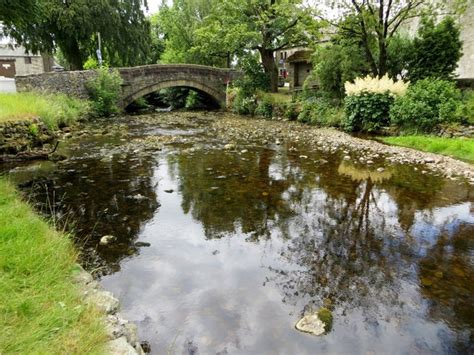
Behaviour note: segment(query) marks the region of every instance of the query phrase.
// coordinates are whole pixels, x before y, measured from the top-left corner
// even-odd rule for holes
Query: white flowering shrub
[[[371,93],[376,94],[384,94],[388,93],[397,96],[403,96],[406,92],[408,88],[409,84],[408,82],[399,81],[395,81],[386,75],[380,78],[376,77],[367,76],[363,78],[355,78],[354,83],[348,82],[344,83],[346,95],[351,96],[355,96],[363,94]]]
[[[344,126],[347,131],[355,131],[376,132],[381,128],[390,124],[390,109],[396,97],[400,97],[404,95],[408,88],[409,83],[401,81],[394,81],[386,75],[380,78],[368,76],[364,78],[359,78],[355,79],[354,83],[345,82],[345,90],[347,95],[345,99],[345,115]]]

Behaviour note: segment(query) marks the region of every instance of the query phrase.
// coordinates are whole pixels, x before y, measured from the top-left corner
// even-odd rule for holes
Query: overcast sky
[[[147,14],[152,14],[158,11],[158,9],[162,1],[163,0],[147,0],[148,5],[148,9]],[[172,1],[168,0],[166,1],[170,2]]]

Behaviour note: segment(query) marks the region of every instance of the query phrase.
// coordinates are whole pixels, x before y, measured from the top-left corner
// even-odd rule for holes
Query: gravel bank
[[[334,152],[340,150],[347,160],[354,160],[371,165],[375,160],[384,159],[386,164],[395,163],[422,165],[414,168],[427,172],[431,171],[452,179],[464,178],[474,185],[474,165],[445,156],[427,152],[418,151],[413,149],[388,145],[372,140],[358,138],[334,129],[318,128],[294,122],[280,121],[275,121],[253,118],[246,118],[241,116],[228,114],[221,114],[219,119],[211,123],[211,129],[224,143],[237,142],[244,139],[263,144],[286,144],[291,146],[300,143],[310,144],[316,149]]]

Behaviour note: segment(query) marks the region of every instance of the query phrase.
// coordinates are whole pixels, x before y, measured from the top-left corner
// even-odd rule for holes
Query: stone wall
[[[55,136],[41,120],[37,119],[29,120],[10,122],[6,122],[0,123],[0,155],[11,155],[30,150],[37,147],[42,147],[44,144],[49,143],[54,140]]]
[[[16,87],[18,92],[35,91],[51,93],[62,93],[80,98],[87,99],[88,95],[87,91],[85,87],[85,83],[96,75],[96,72],[92,70],[86,71],[76,71],[54,72],[40,74],[21,76],[16,76]]]

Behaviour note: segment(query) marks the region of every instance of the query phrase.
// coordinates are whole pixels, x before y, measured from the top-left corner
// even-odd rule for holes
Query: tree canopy
[[[28,50],[53,53],[58,47],[73,69],[81,69],[88,56],[95,56],[95,51],[97,47],[97,33],[101,32],[104,56],[111,65],[133,65],[142,64],[148,61],[150,37],[149,24],[144,15],[143,8],[146,4],[146,0],[97,0],[93,1],[83,0],[27,0],[28,4],[1,0],[0,7],[0,19],[3,23],[3,32]],[[9,9],[11,3],[15,4]]]
[[[303,6],[302,0],[230,0],[226,1],[210,0],[174,0],[171,6],[165,4],[161,6],[160,10],[152,19],[153,29],[165,43],[165,50],[161,58],[161,62],[183,62],[203,64],[217,66],[229,66],[236,58],[244,56],[253,50],[259,53],[266,73],[270,79],[270,88],[276,92],[278,77],[277,69],[274,59],[274,51],[288,46],[307,45],[317,32],[316,20],[310,16],[310,9]]]

